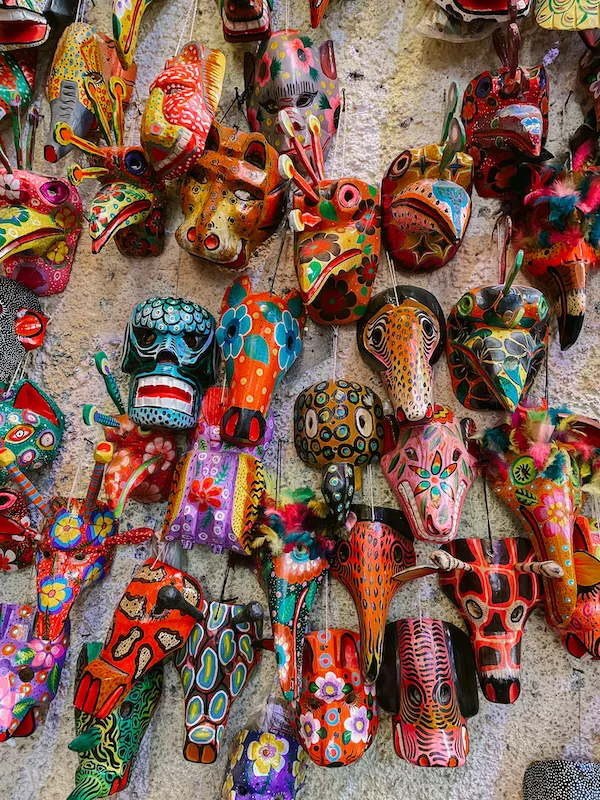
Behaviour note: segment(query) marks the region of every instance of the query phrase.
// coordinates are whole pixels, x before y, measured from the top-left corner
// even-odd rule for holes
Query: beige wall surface
[[[522,695],[514,706],[493,705],[481,698],[480,714],[469,722],[471,748],[466,766],[455,770],[419,769],[399,759],[394,752],[390,718],[383,714],[376,742],[359,762],[341,769],[310,768],[304,797],[352,800],[516,800],[521,797],[523,771],[531,761],[544,758],[600,758],[600,665],[572,660],[547,627],[541,610],[527,624],[523,644]],[[458,45],[421,38],[414,29],[423,11],[423,0],[333,0],[315,39],[333,38],[341,85],[346,88],[347,114],[333,176],[352,175],[378,183],[391,160],[404,149],[438,140],[444,87],[454,78],[462,91],[473,76],[498,63],[490,41]],[[126,321],[133,305],[150,296],[177,294],[202,303],[216,316],[230,277],[182,252],[173,234],[181,220],[177,184],[171,186],[165,251],[160,257],[141,260],[122,258],[112,242],[95,257],[86,231],[82,234],[70,283],[64,294],[43,302],[52,318],[45,344],[30,360],[29,374],[57,399],[69,418],[64,447],[52,470],[39,477],[41,487],[67,493],[83,494],[91,470],[92,434],[81,422],[81,406],[89,401],[108,411],[103,384],[94,367],[93,356],[101,348],[108,353],[125,394],[128,380],[118,372],[119,351]],[[47,719],[31,738],[0,744],[0,789],[4,800],[64,800],[72,789],[77,756],[66,748],[74,733],[72,702],[74,666],[82,642],[104,639],[114,608],[136,565],[146,557],[147,546],[120,548],[110,577],[83,594],[72,613],[73,640],[60,688]],[[183,760],[183,695],[174,666],[167,666],[165,688],[124,798],[214,800],[220,792],[229,742],[274,682],[275,658],[267,653],[240,701],[234,705],[218,762],[208,767]],[[182,40],[194,38],[227,54],[227,69],[221,109],[228,108],[236,86],[243,89],[243,46],[224,44],[215,0],[199,0],[193,36],[182,30],[189,0],[154,0],[143,20],[137,55],[139,107],[143,107],[149,84]],[[578,85],[577,70],[583,46],[578,36],[541,31],[531,19],[522,25],[522,64],[531,67],[547,57],[551,88],[549,149],[559,154],[581,120],[588,98]],[[584,333],[571,351],[560,353],[553,324],[549,374],[550,402],[600,416],[600,279],[591,276]],[[453,261],[436,274],[398,277],[434,291],[447,313],[464,289],[497,282],[497,261],[491,235],[499,204],[473,197],[473,216],[463,245]],[[286,486],[318,485],[318,475],[298,462],[292,443],[291,417],[294,398],[304,386],[333,374],[333,330],[308,324],[303,353],[275,397],[276,434],[283,447],[283,481]],[[402,588],[392,603],[390,618],[423,614],[461,623],[433,580]],[[358,356],[354,326],[340,329],[336,375],[364,381],[385,397],[382,384]],[[187,569],[200,580],[208,598],[219,597],[227,559],[197,547],[188,558]],[[482,484],[478,481],[466,499],[459,536],[487,536]],[[329,626],[358,628],[354,605],[342,585],[329,581]],[[33,603],[36,592],[33,569],[0,577],[0,599]],[[253,256],[249,270],[255,289],[267,289],[276,264],[279,242],[277,236]],[[276,0],[275,28],[290,25],[308,33],[308,0]],[[225,596],[266,602],[252,574],[239,570],[230,576]],[[490,496],[491,527],[496,537],[520,534],[518,522]],[[444,358],[435,367],[435,398],[459,411]],[[126,510],[126,524],[159,527],[165,507],[132,507]],[[289,241],[276,274],[275,289],[281,292],[296,284]],[[106,31],[110,31],[110,0],[97,0],[88,17]],[[396,505],[378,468],[374,470],[374,503]],[[64,174],[68,163],[85,160],[79,153],[53,167],[42,162],[40,141],[36,169]],[[323,593],[310,619],[314,629],[326,625]],[[131,108],[127,118],[131,141],[137,141],[138,111]],[[498,421],[495,415],[476,414],[479,430]],[[389,272],[382,267],[374,290],[390,285]],[[83,185],[84,205],[89,205],[95,184]],[[234,110],[227,121],[245,127],[245,119]],[[416,543],[421,562],[431,548]],[[276,446],[266,456],[267,465],[275,464]],[[43,137],[50,118],[46,104]],[[543,392],[543,374],[534,394]]]

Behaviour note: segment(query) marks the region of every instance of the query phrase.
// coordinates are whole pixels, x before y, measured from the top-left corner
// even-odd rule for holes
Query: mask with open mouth
[[[226,41],[236,43],[254,41],[268,38],[271,33],[271,17],[273,0],[220,0],[220,5],[223,28],[223,34]]]
[[[215,332],[216,326],[214,318],[200,305],[186,299],[153,297],[139,304],[133,309],[124,338],[122,371],[131,375],[128,409],[130,419],[137,424],[149,428],[191,429],[197,424],[203,391],[215,381],[218,359]]]
[[[48,319],[42,312],[38,297],[31,291],[15,280],[0,276],[0,387],[10,384],[28,351],[34,350],[43,344]]]
[[[269,143],[280,153],[292,153],[292,143],[278,121],[279,112],[283,109],[288,113],[297,135],[306,145],[309,141],[308,116],[312,114],[324,120],[320,134],[322,150],[326,154],[338,126],[340,110],[340,97],[333,43],[330,39],[317,48],[310,37],[293,30],[275,32],[261,43],[256,56],[246,52],[244,65],[248,120],[252,130],[262,132]]]
[[[236,128],[226,128],[215,122],[209,132],[204,152],[196,156],[192,167],[183,180],[180,205],[186,218],[176,232],[177,243],[186,251],[225,270],[239,272],[245,269],[253,252],[274,233],[282,218],[287,180],[279,176],[276,152],[261,133],[246,133]]]
[[[26,501],[23,494],[3,487],[0,491],[0,572],[11,572],[31,565],[34,553],[33,544],[37,531],[31,527],[31,522]]]
[[[24,48],[34,48],[43,44],[50,37],[51,26],[67,25],[74,18],[77,7],[77,0],[1,0],[0,5],[0,51],[7,51]]]

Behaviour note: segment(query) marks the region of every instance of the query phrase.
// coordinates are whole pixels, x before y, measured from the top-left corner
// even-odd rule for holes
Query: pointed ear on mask
[[[35,413],[49,420],[54,424],[59,427],[62,423],[55,410],[50,403],[48,396],[43,393],[36,385],[28,381],[24,381],[18,388],[14,398],[13,404],[15,408],[22,409],[29,409]]]

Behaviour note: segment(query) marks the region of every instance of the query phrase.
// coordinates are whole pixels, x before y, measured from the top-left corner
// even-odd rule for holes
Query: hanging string
[[[342,102],[340,108],[340,114],[337,132],[335,137],[332,168],[333,175],[338,175],[338,154],[339,144],[345,124],[345,94],[343,89],[342,94]]]
[[[183,39],[187,32],[190,18],[190,14],[192,14],[192,22],[190,34],[187,41],[189,41],[193,32],[194,22],[197,5],[197,0],[194,0],[194,3],[190,4],[186,15],[184,21],[177,43],[176,50],[176,54],[179,54],[183,43]]]
[[[396,305],[400,305],[399,297],[398,292],[396,275],[394,267],[390,256],[387,250],[385,252],[392,286],[394,290]]]
[[[222,388],[220,404],[220,406],[224,406],[224,399],[226,391],[227,379],[226,370],[225,370],[223,375]]]
[[[289,29],[289,20],[290,4],[290,0],[286,0],[285,5],[285,31],[287,32]]]
[[[271,280],[269,292],[272,296],[273,293],[274,285],[279,266],[286,241],[287,232],[288,228],[288,218],[286,213],[283,229],[281,242],[275,266]]]
[[[275,498],[275,507],[277,510],[279,503],[280,482],[281,474],[281,439],[278,439],[277,445],[276,460],[276,475]]]
[[[370,495],[371,517],[371,521],[374,522],[375,520],[374,492],[373,469],[371,462],[367,468],[367,473],[369,485]]]
[[[325,573],[325,629],[328,634],[329,631],[329,573],[328,569]]]
[[[546,347],[545,358],[545,399],[548,406],[549,404],[549,351],[548,353],[549,347],[549,343]]]
[[[482,478],[483,482],[483,491],[486,514],[488,533],[489,542],[490,548],[490,556],[493,556],[494,549],[493,544],[493,539],[490,520],[489,511],[487,492],[486,482],[485,478]]]
[[[225,590],[232,564],[232,558],[233,554],[232,551],[229,551],[227,565],[222,585],[220,595],[220,602],[223,603],[225,595]]]
[[[347,125],[346,114],[344,114],[343,136],[342,149],[342,177],[346,175],[345,169],[346,159],[346,137]],[[343,103],[344,113],[346,109],[346,101],[345,88],[342,92]]]
[[[336,379],[337,369],[337,356],[339,333],[339,326],[335,325],[333,329],[333,359],[332,376],[332,380],[334,383]]]

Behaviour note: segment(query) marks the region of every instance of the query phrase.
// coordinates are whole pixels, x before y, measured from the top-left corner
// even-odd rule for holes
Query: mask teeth
[[[321,126],[320,122],[316,116],[310,114],[308,117],[308,124],[311,140],[311,146],[316,169],[320,181],[325,180],[324,159],[320,136],[321,136]]]
[[[310,162],[302,144],[298,140],[295,130],[287,112],[282,109],[278,115],[278,122],[287,137],[291,140],[295,153],[308,175],[311,182],[315,187],[319,181],[318,176]]]
[[[295,167],[290,157],[282,154],[279,158],[279,172],[281,176],[293,182],[296,186],[304,195],[315,203],[319,202],[318,196],[310,185],[300,174]]]
[[[54,129],[54,138],[58,144],[75,146],[87,154],[99,157],[104,158],[106,154],[105,148],[98,147],[85,139],[81,138],[74,133],[70,125],[66,123],[57,123]]]
[[[96,448],[94,454],[94,467],[84,502],[83,511],[83,517],[86,522],[89,521],[92,511],[96,506],[103,478],[106,465],[112,460],[114,449],[113,445],[105,441],[99,443]]]

